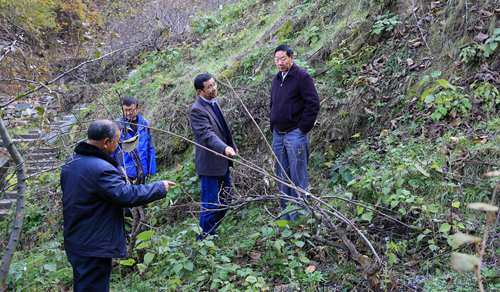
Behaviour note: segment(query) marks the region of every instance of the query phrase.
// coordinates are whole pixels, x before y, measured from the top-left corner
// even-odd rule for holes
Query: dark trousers
[[[229,169],[224,176],[200,176],[201,203],[200,222],[200,226],[205,234],[215,234],[215,230],[222,220],[227,210],[227,206],[225,205],[230,194],[231,184],[231,179]]]
[[[73,268],[73,288],[74,292],[85,292],[89,291],[96,292],[108,292],[112,265],[112,258],[83,257],[67,252],[67,257]]]

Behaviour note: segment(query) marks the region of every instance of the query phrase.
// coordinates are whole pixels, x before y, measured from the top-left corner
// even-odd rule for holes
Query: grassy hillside
[[[117,291],[182,290],[271,290],[282,291],[303,290],[362,291],[368,289],[367,274],[353,258],[338,234],[332,232],[314,216],[304,216],[301,221],[287,224],[274,218],[279,212],[277,201],[257,201],[232,210],[219,229],[218,235],[196,243],[197,221],[198,181],[194,171],[192,145],[159,129],[165,130],[191,138],[187,112],[194,95],[192,80],[196,74],[207,71],[217,76],[223,106],[245,163],[251,162],[272,173],[271,155],[252,118],[270,141],[268,107],[270,82],[275,72],[272,50],[280,43],[287,43],[296,50],[296,63],[305,68],[314,76],[321,100],[321,111],[311,135],[311,193],[323,198],[329,205],[350,218],[367,237],[383,260],[381,268],[370,280],[385,290],[472,291],[477,289],[473,273],[455,273],[449,263],[451,251],[474,253],[474,247],[453,247],[451,235],[459,231],[481,237],[485,219],[481,212],[468,209],[467,204],[474,202],[489,202],[498,179],[485,177],[483,173],[500,169],[500,103],[499,10],[494,1],[418,1],[415,7],[408,1],[334,1],[320,0],[298,1],[251,1],[243,0],[208,14],[201,14],[192,21],[192,36],[161,51],[141,55],[142,64],[95,101],[93,116],[109,117],[102,106],[119,115],[118,94],[131,94],[144,101],[143,111],[157,129],[153,131],[163,171],[153,179],[168,178],[179,182],[167,199],[149,206],[147,231],[139,236],[135,252],[127,260],[116,262],[111,285]],[[57,198],[40,198],[33,195],[28,205],[23,249],[18,252],[12,269],[11,286],[19,290],[58,290],[71,285],[71,270],[62,250],[60,203]],[[276,193],[275,182],[239,163],[234,170],[237,198],[241,200]],[[497,228],[486,244],[482,273],[484,285],[490,290],[500,289],[497,258],[500,254]],[[357,248],[362,255],[373,260],[373,256],[353,229],[334,219],[335,224]],[[57,176],[48,175],[41,180],[46,185],[57,185]]]

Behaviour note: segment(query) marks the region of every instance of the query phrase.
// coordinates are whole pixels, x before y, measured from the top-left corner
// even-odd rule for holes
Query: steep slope
[[[479,201],[488,202],[498,179],[482,176],[486,172],[499,169],[500,146],[500,102],[499,11],[495,1],[434,1],[430,2],[390,1],[243,1],[224,7],[212,15],[200,15],[192,20],[192,36],[159,52],[145,54],[140,65],[94,104],[95,116],[110,117],[99,110],[104,103],[115,117],[119,115],[118,94],[130,94],[144,100],[144,113],[153,120],[156,145],[165,171],[158,176],[178,180],[179,186],[170,193],[170,200],[150,206],[147,231],[139,236],[138,249],[129,259],[118,263],[113,279],[114,289],[131,291],[157,289],[174,290],[245,290],[274,289],[284,291],[296,289],[325,290],[366,290],[369,286],[390,290],[475,290],[473,276],[453,273],[448,263],[452,249],[451,234],[458,231],[482,236],[483,216],[466,208],[468,203]],[[288,43],[297,51],[296,62],[314,76],[321,98],[321,112],[311,136],[311,191],[353,220],[382,257],[383,265],[375,275],[360,270],[361,260],[356,260],[339,236],[308,216],[302,221],[292,224],[274,220],[279,211],[276,202],[260,202],[259,196],[275,193],[274,181],[240,164],[234,170],[237,199],[250,198],[255,201],[233,211],[223,223],[218,236],[202,242],[195,242],[198,186],[192,163],[192,146],[179,136],[191,137],[187,111],[194,94],[192,80],[197,73],[208,71],[218,77],[223,107],[233,129],[245,164],[255,164],[272,173],[271,155],[252,118],[269,138],[268,93],[274,70],[272,51],[279,43]],[[59,237],[20,256],[14,268],[12,283],[21,289],[68,285],[71,275],[60,248]],[[489,290],[498,289],[498,242],[498,231],[488,241],[483,263],[483,281]],[[349,234],[348,238],[363,255],[373,260],[369,250],[351,228],[334,219],[334,224]],[[41,284],[22,270],[27,267],[43,273],[47,282]],[[460,251],[474,253],[474,248],[462,247]]]

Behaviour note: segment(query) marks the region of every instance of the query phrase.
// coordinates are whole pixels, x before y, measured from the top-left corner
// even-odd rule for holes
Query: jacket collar
[[[215,98],[214,98],[210,100],[207,99],[201,96],[198,96],[198,97],[201,101],[206,103],[212,105],[215,103],[217,103],[217,99]]]
[[[209,102],[204,100],[201,96],[197,96],[197,99],[200,105],[207,110],[210,115],[211,115],[213,119],[216,123],[220,130],[221,131],[224,129],[222,125],[222,123],[217,116],[214,111],[213,108]]]
[[[110,156],[101,150],[97,147],[86,142],[81,142],[75,147],[74,152],[77,154],[87,156],[91,156],[99,158],[104,160],[108,162],[117,168],[118,168],[119,164]]]
[[[145,125],[146,125],[146,122],[144,118],[141,114],[138,114],[137,117],[137,123],[138,127]],[[118,120],[118,121],[123,124],[128,125],[126,124],[130,124],[126,118],[122,117]]]

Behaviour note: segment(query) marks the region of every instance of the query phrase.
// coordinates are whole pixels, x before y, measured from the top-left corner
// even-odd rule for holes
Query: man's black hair
[[[213,77],[211,74],[207,73],[203,73],[198,75],[197,75],[194,80],[194,86],[196,90],[203,90],[204,86],[204,84],[203,83],[213,78]]]
[[[94,121],[90,124],[87,132],[87,136],[89,140],[94,140],[99,141],[105,139],[105,138],[114,139],[116,134],[116,130],[120,128],[118,126],[115,122],[108,120],[97,120],[95,121]]]
[[[293,51],[289,46],[285,44],[282,44],[280,45],[275,49],[274,54],[276,54],[276,52],[281,51],[285,51],[288,57],[292,57],[293,55]]]
[[[124,106],[139,105],[139,100],[134,97],[130,96],[126,96],[121,99],[121,105]]]

